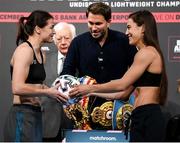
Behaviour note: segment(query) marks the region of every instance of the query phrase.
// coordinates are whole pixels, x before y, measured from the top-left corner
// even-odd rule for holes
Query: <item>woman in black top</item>
[[[165,68],[164,59],[159,45],[158,38],[157,29],[155,19],[149,11],[144,10],[142,11],[138,11],[129,15],[126,34],[128,35],[129,39],[129,43],[137,47],[138,51],[134,58],[134,61],[132,65],[124,75],[121,79],[114,80],[104,84],[90,85],[84,85],[75,87],[71,92],[70,90],[70,96],[79,95],[85,95],[89,93],[89,96],[96,96],[103,97],[109,99],[121,99],[125,98],[122,93],[131,86],[134,85],[136,88],[138,94],[135,98],[134,109],[131,116],[130,141],[134,142],[141,141],[163,141],[165,137],[165,122],[159,105],[164,105],[167,97],[167,80]]]
[[[60,95],[57,89],[59,85],[49,88],[43,84],[46,76],[44,68],[44,56],[41,51],[41,47],[43,43],[48,43],[52,42],[53,34],[54,33],[53,28],[54,24],[52,15],[45,11],[38,10],[33,12],[27,17],[21,17],[19,21],[19,29],[16,42],[18,46],[15,51],[10,62],[11,68],[12,83],[13,101],[13,105],[11,108],[10,112],[6,121],[4,133],[4,141],[22,142],[29,141],[27,142],[34,141],[42,141],[42,120],[41,109],[40,105],[41,105],[39,97],[42,96],[49,96],[58,100],[66,101],[66,98]]]

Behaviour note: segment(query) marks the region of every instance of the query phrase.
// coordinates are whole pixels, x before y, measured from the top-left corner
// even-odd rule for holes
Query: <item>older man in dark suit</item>
[[[60,74],[62,70],[65,57],[72,39],[74,38],[76,34],[76,30],[74,26],[74,25],[68,23],[62,22],[60,22],[54,26],[54,30],[55,32],[54,37],[54,41],[56,48],[56,50],[50,50],[46,51],[46,57],[48,58],[48,62],[47,60],[45,66],[46,74],[46,85],[51,86],[53,82]],[[46,97],[42,97],[43,117],[43,141],[58,142],[62,140],[62,129],[72,128],[71,127],[71,122],[66,116],[63,110],[63,108],[62,103],[61,103],[54,99]]]

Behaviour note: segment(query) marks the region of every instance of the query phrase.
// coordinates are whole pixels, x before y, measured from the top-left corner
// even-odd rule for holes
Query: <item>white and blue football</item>
[[[75,77],[70,75],[62,75],[58,77],[57,77],[55,81],[53,82],[52,86],[54,86],[59,83],[61,83],[61,85],[58,89],[60,93],[62,93],[67,96],[68,96],[69,92],[73,86],[81,84],[80,83],[78,79],[78,78]]]

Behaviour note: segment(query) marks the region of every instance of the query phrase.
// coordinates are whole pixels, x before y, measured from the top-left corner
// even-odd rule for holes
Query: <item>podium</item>
[[[120,142],[118,143],[123,142],[128,142],[128,140],[126,140],[126,138],[124,134],[124,132],[116,130],[87,130],[89,131],[85,130],[65,130],[64,133],[64,137],[65,137],[63,141],[63,143],[71,143],[76,142],[80,143],[81,142],[85,143],[102,142],[108,142],[112,143],[117,142],[115,143]]]

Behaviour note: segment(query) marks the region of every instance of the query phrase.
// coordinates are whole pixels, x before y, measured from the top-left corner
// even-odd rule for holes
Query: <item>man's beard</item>
[[[104,32],[106,31],[102,31],[100,36],[98,37],[91,36],[95,39],[95,40],[100,41],[104,38],[106,33]],[[91,34],[93,35],[92,31]]]

